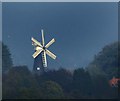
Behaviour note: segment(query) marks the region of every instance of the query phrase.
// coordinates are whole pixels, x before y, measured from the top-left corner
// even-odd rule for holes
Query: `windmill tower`
[[[32,39],[31,37],[32,43],[33,47],[34,45],[35,53],[32,55],[34,59],[34,62],[33,71],[36,73],[40,72],[38,73],[43,74],[45,69],[46,66],[47,68],[47,61],[46,54],[52,58],[52,59],[56,59],[56,56],[51,52],[47,49],[47,48],[55,42],[55,39],[54,38],[49,42],[45,45],[44,35],[43,30],[41,30],[42,36],[42,44],[32,37]]]

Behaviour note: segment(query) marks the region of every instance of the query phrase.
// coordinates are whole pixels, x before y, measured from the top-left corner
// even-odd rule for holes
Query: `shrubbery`
[[[111,77],[115,75],[116,76],[118,61],[118,55],[114,52],[118,52],[118,46],[117,48],[118,43],[115,43],[104,47],[102,51],[97,55],[95,57],[92,63],[84,69],[82,68],[75,69],[73,73],[72,73],[68,70],[61,68],[58,70],[50,70],[45,73],[42,75],[37,75],[33,73],[29,70],[27,66],[19,66],[13,67],[12,64],[12,60],[10,56],[10,53],[7,47],[8,46],[3,46],[4,53],[3,54],[3,99],[78,99],[101,98],[105,99],[106,98],[117,98],[117,88],[111,87],[108,82]]]

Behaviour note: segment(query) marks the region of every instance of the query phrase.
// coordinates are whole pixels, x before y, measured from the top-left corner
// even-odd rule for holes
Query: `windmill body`
[[[41,74],[44,73],[45,67],[47,67],[47,60],[46,55],[50,56],[52,59],[56,59],[56,56],[51,52],[47,49],[47,48],[55,42],[55,41],[54,37],[50,42],[45,45],[44,35],[43,30],[41,30],[42,36],[42,44],[32,37],[31,40],[32,40],[32,44],[34,47],[35,51],[33,55],[32,55],[34,59],[34,63],[33,70],[35,72],[40,72]]]
[[[34,60],[33,69],[34,74],[35,73],[42,74],[44,73],[44,69],[42,61],[42,54],[39,54]]]

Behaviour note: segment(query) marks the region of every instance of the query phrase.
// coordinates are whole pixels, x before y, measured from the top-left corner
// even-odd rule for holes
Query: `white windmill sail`
[[[34,59],[35,58],[43,51],[43,50],[44,49],[40,49],[38,50],[32,55]]]
[[[44,35],[43,30],[41,30],[42,34],[42,42],[43,48],[45,43],[44,39]]]
[[[46,54],[50,56],[51,58],[56,59],[56,55],[53,54],[53,53],[46,49]]]
[[[55,55],[46,48],[50,47],[50,45],[52,45],[55,41],[54,37],[50,42],[47,42],[49,43],[45,45],[44,33],[42,29],[41,31],[42,35],[42,44],[38,41],[32,37],[31,39],[33,43],[32,46],[33,44],[36,48],[34,49],[36,50],[34,54],[32,55],[34,59],[35,58],[41,53],[42,53],[42,59],[43,67],[47,67],[47,61],[46,54],[52,58],[52,59],[56,59],[56,55]]]
[[[55,42],[55,39],[54,38],[44,47],[47,48]]]
[[[35,39],[32,37],[31,40],[36,44],[41,47],[43,47],[40,42],[39,42]]]
[[[43,66],[46,67],[47,67],[47,64],[46,53],[44,49],[43,56]]]

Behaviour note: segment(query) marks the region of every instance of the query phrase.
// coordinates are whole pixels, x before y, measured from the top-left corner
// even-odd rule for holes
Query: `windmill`
[[[44,72],[44,68],[47,67],[47,60],[46,55],[50,56],[52,59],[56,59],[56,57],[53,53],[48,50],[48,46],[49,48],[55,41],[54,37],[50,42],[48,42],[45,46],[44,34],[43,30],[41,30],[42,36],[42,43],[41,43],[32,37],[31,39],[32,41],[32,45],[34,46],[35,52],[32,56],[33,56],[34,60],[34,64],[33,71],[36,71],[41,70],[42,74]]]

